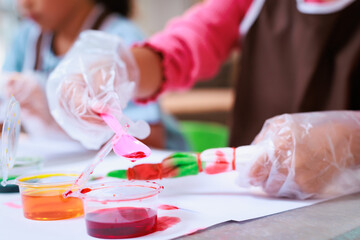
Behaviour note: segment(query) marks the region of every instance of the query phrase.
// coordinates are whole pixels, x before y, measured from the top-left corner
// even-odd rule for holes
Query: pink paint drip
[[[162,210],[176,210],[180,208],[177,207],[172,205],[168,205],[164,204],[163,205],[159,205],[158,208]]]
[[[156,230],[155,232],[159,231],[163,231],[175,225],[181,221],[180,218],[176,217],[164,216],[157,218],[157,223]]]
[[[6,202],[5,204],[4,202],[4,205],[10,207],[11,208],[20,209],[23,207],[21,205],[14,203],[10,202]]]

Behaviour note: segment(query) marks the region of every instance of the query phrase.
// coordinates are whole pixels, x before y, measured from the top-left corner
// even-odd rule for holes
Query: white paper
[[[288,210],[306,206],[319,202],[320,200],[299,201],[295,200],[270,198],[258,188],[248,189],[239,188],[234,182],[237,172],[230,172],[216,175],[207,175],[203,174],[171,179],[164,179],[157,182],[164,184],[164,190],[159,194],[160,203],[175,206],[179,208],[175,210],[159,210],[158,217],[167,216],[180,218],[180,222],[164,231],[157,232],[137,239],[170,239],[191,233],[219,223],[231,220],[241,221],[260,217]],[[84,218],[55,221],[36,221],[24,219],[21,208],[16,208],[21,202],[19,194],[0,194],[0,240],[34,239],[38,240],[47,239],[96,239],[87,235]],[[94,174],[98,176],[103,175],[112,170],[125,168],[134,164],[125,159],[111,154],[99,165]],[[69,159],[57,165],[47,165],[45,169],[63,171],[82,171],[88,162],[89,157],[85,157],[76,161]],[[154,150],[150,158],[138,161],[145,162],[162,162],[160,161],[171,153],[169,152]],[[115,180],[112,177],[101,181]]]
[[[40,157],[47,161],[51,161],[59,159],[66,157],[74,158],[75,156],[82,155],[88,153],[94,153],[84,148],[79,142],[66,139],[44,139],[38,138],[32,139],[25,136],[21,136],[19,142],[18,150],[16,155],[19,157]]]

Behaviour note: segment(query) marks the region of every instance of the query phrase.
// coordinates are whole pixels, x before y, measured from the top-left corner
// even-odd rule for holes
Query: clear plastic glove
[[[134,60],[129,50],[118,37],[102,32],[89,30],[82,33],[71,49],[62,61],[49,77],[47,85],[47,95],[52,115],[61,127],[74,139],[79,140],[87,149],[97,149],[114,134],[112,131],[99,116],[99,113],[110,112],[117,117],[124,127],[134,128],[135,124],[123,115],[122,112],[133,95],[138,77],[138,70]],[[148,135],[149,131],[149,127],[143,122],[139,122],[136,127],[144,135]]]
[[[9,98],[13,95],[17,99],[20,104],[22,115],[22,124],[28,134],[32,137],[44,137],[57,138],[60,136],[64,136],[64,133],[51,116],[50,111],[48,107],[47,100],[44,88],[45,77],[39,73],[33,72],[16,73],[9,73],[1,75],[1,81],[4,98]]]
[[[252,143],[256,150],[255,158],[246,172],[240,175],[238,183],[242,185],[246,182],[256,186],[262,186],[265,191],[272,196],[304,199],[312,197],[318,197],[335,196],[360,190],[360,112],[350,111],[335,111],[331,112],[319,112],[295,114],[285,114],[270,119],[266,121],[261,131]]]

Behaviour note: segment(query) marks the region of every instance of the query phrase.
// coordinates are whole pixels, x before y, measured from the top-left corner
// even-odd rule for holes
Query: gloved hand
[[[45,79],[43,75],[33,72],[25,72],[23,73],[8,73],[2,75],[1,80],[4,97],[9,98],[13,95],[17,99],[20,104],[22,117],[22,125],[30,136],[31,137],[57,137],[64,134],[60,127],[56,123],[50,114],[44,89],[44,85]]]
[[[106,125],[99,115],[99,113],[110,112],[117,117],[124,127],[133,127],[134,124],[122,114],[122,110],[127,106],[128,101],[132,98],[138,78],[138,70],[134,60],[129,50],[118,37],[98,31],[84,31],[63,60],[49,77],[47,85],[47,95],[52,115],[61,127],[73,138],[79,141],[88,149],[97,149],[107,140],[113,135],[113,131]],[[147,130],[147,135],[150,129],[146,124]]]
[[[257,158],[252,163],[246,175],[241,175],[238,181],[242,184],[246,181],[255,186],[262,186],[265,191],[272,196],[304,199],[314,197],[334,196],[360,190],[360,112],[350,111],[332,111],[330,112],[319,112],[281,115],[270,119],[266,121],[261,131],[252,143],[257,148]]]

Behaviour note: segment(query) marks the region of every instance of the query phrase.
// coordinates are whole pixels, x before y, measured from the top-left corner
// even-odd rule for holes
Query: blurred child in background
[[[128,19],[132,10],[131,1],[127,0],[116,1],[112,0],[18,0],[20,12],[28,21],[24,21],[14,39],[5,59],[3,71],[8,73],[7,80],[3,82],[6,95],[14,95],[21,104],[23,119],[23,125],[28,133],[33,136],[59,137],[60,129],[50,114],[44,92],[47,77],[71,47],[81,32],[86,29],[101,30],[121,37],[127,46],[143,39],[143,33]],[[146,105],[137,105],[131,101],[123,113],[133,120],[143,119],[151,125],[151,135],[143,141],[151,147],[183,150],[186,149],[186,144],[178,130],[175,122],[170,117],[163,114],[158,103],[150,103]]]

